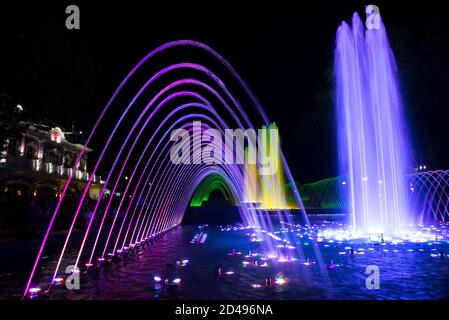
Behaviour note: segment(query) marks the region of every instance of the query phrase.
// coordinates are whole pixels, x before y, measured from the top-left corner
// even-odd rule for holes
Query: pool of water
[[[210,226],[180,226],[152,245],[129,253],[127,257],[80,273],[80,290],[67,290],[63,284],[52,288],[49,299],[449,299],[449,241],[439,230],[426,230],[436,233],[435,240],[431,234],[426,240],[404,241],[345,239],[335,234],[335,230],[345,229],[337,222],[331,222],[323,218],[317,218],[315,227],[306,227],[298,225],[283,226],[273,233],[274,238],[273,245],[276,250],[265,248],[253,229]],[[379,271],[379,289],[367,289],[367,266],[375,266]],[[50,275],[56,259],[48,257],[39,274],[42,283]],[[163,285],[164,276],[179,281],[178,285]],[[10,291],[2,292],[2,298],[13,297],[14,289],[10,286]],[[1,280],[4,284],[8,282],[8,277],[4,275]],[[15,279],[11,286],[21,288]],[[174,267],[167,270],[167,263],[171,263]],[[62,266],[71,261],[69,256]],[[332,236],[325,230],[332,230]],[[316,240],[315,248],[312,239]]]

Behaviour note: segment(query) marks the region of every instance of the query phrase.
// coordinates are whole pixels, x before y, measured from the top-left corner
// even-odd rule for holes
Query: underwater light
[[[286,284],[287,283],[287,279],[284,275],[281,275],[277,276],[277,277],[275,281],[275,285],[276,284],[281,286]]]
[[[54,278],[52,282],[54,283],[52,284],[58,285],[62,284],[64,280],[62,277],[56,277],[58,278]]]
[[[33,287],[35,288],[30,288],[29,291],[30,294],[35,295],[37,294],[42,290],[38,287]]]
[[[153,280],[156,282],[160,282],[162,280],[160,276],[156,275],[153,277]]]
[[[175,278],[173,281],[174,284],[179,284],[181,281],[181,279],[179,278]]]
[[[91,263],[86,263],[85,266],[86,267],[88,268],[93,266],[93,264]]]
[[[226,275],[230,275],[234,274],[234,271],[229,271],[225,272]]]
[[[305,266],[311,266],[313,263],[310,258],[307,258],[307,261],[303,263]]]
[[[183,259],[185,260],[176,261],[176,263],[177,265],[182,267],[186,266],[189,262],[189,260],[187,259]]]
[[[330,265],[326,267],[329,269],[336,269],[339,265],[334,263],[334,261],[332,260]]]

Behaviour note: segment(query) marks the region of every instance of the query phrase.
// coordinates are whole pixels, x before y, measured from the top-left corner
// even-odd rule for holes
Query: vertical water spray
[[[388,41],[385,28],[378,12],[376,26],[366,29],[356,12],[353,16],[351,26],[344,22],[339,27],[337,33],[335,59],[337,94],[337,109],[340,169],[348,181],[342,186],[350,201],[351,216],[350,221],[355,231],[374,233],[395,233],[410,222],[407,218],[409,210],[407,199],[406,175],[409,168],[409,149],[396,75],[397,69]]]

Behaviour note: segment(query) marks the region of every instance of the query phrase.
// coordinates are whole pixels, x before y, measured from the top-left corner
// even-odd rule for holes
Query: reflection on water
[[[213,226],[201,229],[194,226],[181,226],[154,244],[139,252],[129,254],[128,258],[80,274],[80,290],[68,291],[64,285],[55,287],[49,299],[445,299],[449,298],[449,256],[449,245],[447,240],[421,243],[378,244],[349,241],[320,241],[319,246],[324,262],[328,267],[327,273],[332,285],[327,286],[319,267],[315,262],[312,247],[307,240],[298,237],[297,242],[301,242],[306,260],[281,263],[256,255],[260,250],[260,242],[250,242],[246,230],[224,232]],[[367,290],[365,283],[367,276],[365,271],[368,264],[380,267],[380,290]],[[13,287],[21,289],[16,280],[3,273],[0,282],[12,281],[10,292],[1,293],[3,298],[12,298]],[[49,256],[40,276],[41,280],[50,274],[55,261]],[[310,281],[304,275],[306,271],[311,273]],[[352,256],[350,247],[356,251]]]

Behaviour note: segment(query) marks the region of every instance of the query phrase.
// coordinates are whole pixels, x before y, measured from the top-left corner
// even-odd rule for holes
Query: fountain
[[[373,6],[367,6],[367,12],[367,29],[356,12],[353,16],[351,26],[344,22],[338,28],[336,40],[335,65],[336,71],[338,135],[340,168],[348,183],[344,186],[350,203],[350,222],[354,231],[365,233],[397,233],[411,222],[408,217],[409,209],[407,198],[407,186],[404,178],[410,169],[408,137],[406,131],[397,79],[397,69],[394,57],[389,45],[385,28],[378,11],[370,11]],[[372,25],[368,23],[374,16],[376,24]]]
[[[55,263],[47,273],[41,274],[42,257],[49,252],[48,241],[73,176],[69,176],[48,225],[22,296],[26,298],[33,294],[29,289],[41,285],[45,293],[52,292],[55,280],[63,276],[64,265],[69,264],[86,272],[121,259],[150,243],[157,241],[180,224],[188,205],[200,206],[214,189],[221,191],[238,206],[241,217],[247,228],[255,228],[253,241],[263,241],[263,249],[278,256],[282,250],[290,249],[288,237],[283,237],[284,246],[280,249],[274,245],[282,239],[273,234],[272,215],[283,222],[292,223],[281,186],[284,179],[292,184],[293,178],[281,149],[277,147],[279,139],[276,125],[270,122],[257,98],[229,63],[213,49],[201,43],[188,40],[178,40],[163,45],[153,50],[140,61],[124,79],[101,112],[85,143],[86,147],[102,137],[96,134],[98,127],[111,128],[107,141],[101,141],[102,146],[88,182],[66,227],[68,231],[63,242],[57,246]],[[229,78],[241,86],[251,103],[244,108],[218,75],[199,63],[185,62],[170,64],[147,76],[143,67],[168,50],[181,50],[185,46],[204,51],[221,62]],[[270,129],[270,134],[258,138],[258,155],[264,155],[246,173],[244,163],[223,163],[222,158],[215,150],[222,150],[221,139],[229,129],[246,130],[255,130],[253,123],[262,123],[262,129]],[[106,166],[106,177],[98,198],[91,201],[88,196],[89,187],[100,165]],[[85,229],[81,230],[81,240],[74,239],[73,235],[82,214],[84,205],[91,202],[94,209]],[[326,270],[317,245],[313,241],[311,246],[325,279]],[[148,80],[136,88],[130,79],[141,72]],[[304,258],[301,246],[291,246],[295,251],[295,259]],[[104,197],[106,189],[114,196],[120,188],[121,181],[125,181],[120,196]],[[105,117],[111,113],[117,115],[116,122],[105,122]],[[298,192],[294,186],[296,206],[302,207]],[[194,243],[204,243],[208,234],[202,234]],[[235,150],[245,150],[243,144],[235,140]],[[176,79],[167,84],[163,81],[168,75]],[[76,159],[73,167],[77,166],[85,150]],[[305,278],[310,278],[309,271],[304,271]],[[303,220],[307,222],[307,217],[302,209]],[[197,79],[198,75],[206,77],[201,80]],[[107,164],[106,158],[114,159]],[[129,95],[126,91],[138,92]],[[162,81],[165,86],[158,89]]]

